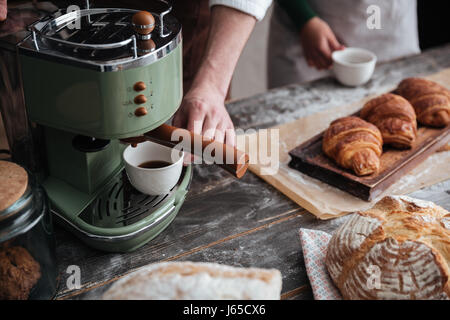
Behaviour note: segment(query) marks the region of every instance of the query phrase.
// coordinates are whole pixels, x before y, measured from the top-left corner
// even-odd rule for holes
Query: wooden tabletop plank
[[[164,259],[161,261],[175,261],[214,262],[241,267],[275,268],[281,271],[283,278],[283,291],[290,297],[294,295],[291,291],[302,286],[308,286],[308,282],[298,232],[300,228],[316,229],[331,232],[339,225],[348,219],[348,217],[339,218],[331,223],[323,224],[310,214],[302,214],[299,210],[248,231],[239,233],[198,248],[186,252],[182,254]],[[109,280],[105,285],[82,291],[83,296],[77,298],[94,297],[98,298],[111,283]]]
[[[69,264],[78,264],[81,270],[81,289],[92,286],[123,274],[148,263],[163,260],[182,255],[199,248],[206,248],[212,244],[234,238],[283,220],[290,215],[306,212],[293,202],[285,200],[284,196],[272,187],[267,186],[263,181],[249,173],[241,182],[234,178],[230,184],[220,185],[212,190],[190,196],[186,200],[174,222],[159,236],[145,246],[133,252],[125,254],[105,253],[90,248],[81,243],[71,235],[59,228],[57,234],[57,254],[59,262],[60,273],[63,280],[69,275],[64,272]],[[65,280],[60,283],[58,297],[68,294],[71,290],[66,290]]]
[[[313,296],[311,288],[309,284],[308,285],[304,285],[291,290],[286,292],[281,295],[281,300],[312,300]]]
[[[281,271],[283,279],[282,299],[307,299],[312,298],[312,294],[305,268],[298,232],[300,228],[320,230],[331,233],[351,216],[347,216],[332,220],[322,221],[307,213],[303,214],[295,211],[272,220],[268,223],[247,231],[232,235],[224,239],[219,239],[213,242],[178,255],[162,259],[162,261],[197,261],[214,262],[243,267],[275,268]],[[450,180],[415,192],[411,196],[429,200],[450,210]],[[67,298],[86,299],[98,299],[111,284],[121,276],[112,279],[108,279],[81,290],[74,295],[69,293]]]

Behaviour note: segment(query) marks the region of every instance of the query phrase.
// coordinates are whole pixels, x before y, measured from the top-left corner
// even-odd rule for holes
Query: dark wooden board
[[[385,145],[380,161],[380,169],[377,173],[367,176],[357,176],[350,170],[340,167],[336,162],[325,155],[322,150],[322,142],[324,131],[290,151],[291,160],[289,166],[317,179],[334,186],[364,200],[370,201],[381,194],[400,178],[449,141],[450,124],[444,128],[434,128],[419,126],[417,134],[417,138],[412,148],[405,150],[398,150]]]

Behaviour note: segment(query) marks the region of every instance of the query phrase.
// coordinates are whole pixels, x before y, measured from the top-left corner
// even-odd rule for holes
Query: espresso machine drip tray
[[[146,195],[141,193],[132,187],[124,170],[120,171],[115,177],[80,214],[72,216],[52,209],[57,222],[70,231],[87,244],[100,250],[115,252],[127,252],[135,250],[155,237],[160,233],[170,224],[177,214],[184,200],[192,178],[192,166],[186,166],[183,171],[178,183],[168,194],[155,196]]]

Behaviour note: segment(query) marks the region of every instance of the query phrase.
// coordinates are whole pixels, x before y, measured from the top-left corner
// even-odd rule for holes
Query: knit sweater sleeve
[[[273,0],[209,0],[209,6],[211,7],[215,5],[221,5],[233,8],[253,16],[258,20],[262,20],[264,17],[268,8],[269,8]]]

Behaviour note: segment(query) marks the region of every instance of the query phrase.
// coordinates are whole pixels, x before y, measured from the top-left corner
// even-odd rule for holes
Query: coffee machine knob
[[[146,102],[147,102],[147,98],[143,95],[141,94],[137,96],[134,99],[134,103],[137,104],[142,104]]]
[[[140,107],[136,109],[134,113],[136,114],[134,115],[138,117],[145,116],[147,113],[147,109],[144,107]]]
[[[144,82],[140,81],[134,84],[133,89],[138,92],[141,91],[142,91],[146,89],[146,84]]]
[[[155,26],[155,19],[152,14],[146,11],[140,11],[136,13],[135,13],[132,18],[132,24],[135,31],[137,33],[141,35],[145,35],[149,34],[154,30]]]

